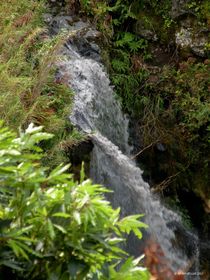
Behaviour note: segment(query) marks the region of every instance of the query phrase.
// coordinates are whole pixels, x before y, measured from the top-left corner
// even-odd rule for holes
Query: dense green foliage
[[[55,65],[58,55],[59,49],[63,42],[64,37],[62,34],[54,38],[50,38],[44,26],[43,19],[43,14],[46,10],[44,3],[45,1],[12,0],[10,1],[1,1],[0,6],[0,26],[1,30],[0,43],[0,116],[10,128],[26,127],[31,122],[40,125],[44,125],[49,133],[54,133],[56,137],[47,144],[48,153],[48,159],[54,165],[65,160],[63,156],[62,147],[71,146],[73,138],[77,141],[82,138],[74,133],[70,135],[72,130],[69,123],[66,119],[70,111],[72,99],[72,94],[69,88],[65,85],[65,81],[60,81],[56,80],[55,75],[56,70]]]
[[[182,25],[193,30],[193,37],[210,28],[210,4],[208,0],[182,1],[175,2],[170,0],[162,1],[145,0],[141,1],[124,1],[120,0],[108,1],[80,0],[83,11],[91,17],[104,36],[104,44],[102,48],[105,62],[118,97],[125,112],[131,117],[137,137],[139,137],[139,152],[134,156],[139,162],[144,171],[144,179],[149,181],[154,192],[159,192],[170,206],[180,213],[185,224],[198,227],[206,238],[209,238],[210,180],[210,130],[209,126],[210,114],[209,75],[210,67],[208,42],[204,48],[204,57],[199,57],[189,48],[179,49],[176,44],[175,34]],[[176,16],[171,15],[174,4]],[[180,4],[181,9],[176,13]],[[191,205],[196,203],[196,208]],[[191,199],[195,202],[189,203]]]
[[[151,53],[157,46],[161,49],[166,48],[173,42],[175,29],[179,28],[182,17],[175,19],[171,17],[172,1],[123,1],[119,0],[113,1],[80,1],[82,5],[89,15],[95,15],[94,20],[107,39],[110,62],[108,66],[113,84],[125,111],[138,122],[140,138],[143,148],[147,147],[145,163],[151,170],[153,165],[157,175],[153,175],[153,180],[157,186],[156,190],[162,190],[170,185],[173,193],[178,188],[187,188],[192,190],[204,199],[209,197],[209,147],[210,131],[209,127],[210,111],[209,86],[209,60],[192,58],[193,53],[185,53],[183,58],[179,56],[179,62],[173,62],[173,56],[177,51],[175,47],[170,59],[165,62],[165,67],[157,63]],[[209,1],[187,1],[183,8],[192,17],[191,22],[205,29],[209,27],[210,11]],[[143,30],[150,30],[153,37],[150,41],[136,32],[137,21]],[[154,147],[156,143],[163,143],[166,151],[164,156],[158,158]],[[206,52],[208,47],[206,44]]]
[[[104,195],[108,190],[98,185],[93,185],[90,180],[84,180],[84,175],[82,171],[80,183],[74,181],[71,174],[65,173],[69,166],[59,166],[49,172],[46,167],[41,166],[40,161],[43,156],[41,148],[37,144],[52,137],[52,134],[42,133],[42,127],[35,127],[31,124],[18,138],[1,123],[0,132],[0,181],[1,185],[0,196],[0,229],[1,233],[0,252],[0,271],[1,279],[5,279],[8,274],[21,279],[110,279],[148,279],[148,273],[139,266],[140,259],[135,260],[128,256],[118,245],[123,242],[124,235],[133,232],[137,237],[141,238],[140,228],[146,228],[145,224],[139,221],[140,215],[129,216],[122,219],[119,218],[120,209],[113,209],[109,202],[105,200]],[[123,258],[128,258],[117,272],[116,266]]]
[[[119,210],[114,210],[104,198],[104,193],[108,191],[100,186],[94,185],[81,174],[81,183],[75,182],[70,175],[65,173],[69,166],[60,166],[53,169],[58,163],[66,160],[64,156],[66,151],[83,138],[66,120],[72,101],[72,94],[64,82],[56,78],[56,69],[54,65],[58,57],[58,51],[63,41],[62,34],[51,39],[44,27],[43,14],[46,10],[45,1],[21,0],[2,0],[0,4],[0,116],[8,126],[16,130],[20,127],[25,128],[32,122],[38,125],[44,125],[48,133],[54,133],[56,137],[41,132],[41,128],[30,125],[25,133],[21,132],[20,137],[15,139],[15,134],[1,126],[0,145],[0,182],[1,186],[0,201],[0,229],[1,233],[0,252],[0,278],[12,277],[31,279],[148,279],[148,274],[138,264],[139,260],[127,259],[118,272],[115,267],[126,255],[118,246],[123,240],[124,234],[132,231],[141,238],[140,227],[146,226],[138,221],[139,215],[119,220]],[[103,33],[109,58],[108,66],[111,78],[125,111],[138,122],[142,146],[147,149],[144,160],[150,169],[154,169],[158,175],[151,176],[156,184],[155,190],[161,191],[170,186],[174,193],[178,189],[187,188],[192,190],[209,203],[209,154],[210,132],[209,121],[210,115],[209,84],[209,60],[191,58],[175,65],[169,64],[154,72],[152,52],[152,45],[147,38],[136,33],[136,22],[140,20],[140,25],[153,31],[158,35],[158,44],[168,44],[173,31],[179,24],[171,16],[171,1],[144,0],[140,1],[116,0],[112,1],[82,0],[66,0],[67,5],[76,11],[79,1],[83,12],[92,18]],[[210,26],[210,16],[209,1],[187,1],[186,6],[203,28]],[[157,142],[165,146],[165,156],[158,158],[154,147]],[[41,166],[41,162],[49,166],[49,170]],[[43,155],[40,146],[44,149],[48,155]],[[206,52],[210,45],[206,44]]]
[[[0,2],[0,25],[1,29],[0,42],[0,115],[4,122],[15,130],[19,127],[26,128],[30,122],[46,127],[47,132],[53,132],[56,136],[42,132],[42,127],[29,126],[25,132],[20,132],[20,138],[15,138],[16,134],[0,125],[0,182],[1,186],[0,197],[0,230],[1,234],[0,251],[0,279],[6,279],[11,278],[22,279],[148,279],[148,272],[139,265],[141,258],[135,260],[127,255],[119,246],[125,242],[124,237],[132,231],[141,239],[140,228],[147,226],[139,220],[141,214],[120,219],[120,209],[114,210],[103,196],[107,190],[101,186],[92,184],[90,180],[84,180],[84,175],[82,170],[80,183],[74,181],[72,175],[64,172],[69,169],[69,165],[54,167],[63,160],[62,154],[83,137],[64,120],[71,106],[72,95],[65,82],[55,79],[56,70],[54,66],[58,56],[58,51],[63,41],[62,34],[52,39],[44,28],[43,19],[43,14],[46,10],[44,1],[11,0]],[[44,148],[48,155],[43,154],[40,147]],[[115,269],[123,261],[121,268]],[[50,166],[47,168],[42,166],[43,161],[45,166]]]

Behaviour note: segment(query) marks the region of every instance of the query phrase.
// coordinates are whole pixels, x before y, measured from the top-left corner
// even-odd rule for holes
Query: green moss
[[[208,23],[209,26],[210,22],[210,4],[208,0],[204,0],[203,2],[202,0],[201,7],[201,11],[203,15],[206,19]]]
[[[169,197],[165,199],[166,204],[177,213],[179,214],[182,220],[183,225],[188,229],[191,230],[193,229],[193,225],[191,219],[187,210],[188,209],[183,208],[183,206],[178,199],[179,198],[169,198]]]

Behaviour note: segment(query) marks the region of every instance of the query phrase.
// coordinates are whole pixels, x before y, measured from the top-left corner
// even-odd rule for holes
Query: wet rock
[[[172,19],[176,19],[181,16],[191,13],[192,13],[188,7],[188,4],[192,1],[188,0],[172,0],[172,2],[171,15]]]
[[[53,18],[51,14],[47,13],[45,14],[44,14],[43,18],[45,23],[48,24],[52,21],[52,17]]]
[[[80,174],[83,162],[84,164],[84,170],[87,177],[90,177],[89,170],[90,158],[91,152],[93,148],[93,144],[89,138],[86,138],[86,139],[67,151],[66,151],[69,158],[69,160],[71,163],[71,171],[74,175],[75,180],[80,180]]]
[[[84,56],[99,61],[101,60],[100,55],[101,50],[97,43],[101,40],[101,33],[95,29],[87,22],[82,20],[78,20],[77,16],[72,16],[62,15],[54,16],[50,14],[45,14],[44,19],[46,23],[47,23],[49,27],[49,31],[51,35],[56,35],[62,30],[67,31],[66,40],[71,42],[79,53]]]
[[[181,248],[190,258],[194,256],[197,251],[199,247],[199,240],[196,234],[191,230],[190,231],[185,228],[182,224],[177,222],[178,221],[171,221],[173,222],[169,222],[168,225],[174,232],[176,236],[176,240],[174,244],[174,246],[177,246]]]
[[[186,29],[182,27],[177,33],[176,31],[176,44],[181,47],[189,47],[192,43],[192,29],[190,28],[186,28]]]
[[[89,41],[93,41],[101,37],[101,33],[93,28],[89,23],[81,20],[78,20],[78,18],[74,16],[62,16],[64,15],[54,17],[50,14],[45,14],[44,19],[46,23],[48,23],[49,28],[51,32],[53,35],[58,33],[62,30],[72,31],[79,36]]]
[[[61,30],[74,31],[74,33],[82,29],[90,27],[89,26],[89,24],[85,22],[80,20],[78,21],[76,17],[70,16],[56,16],[54,17],[52,16],[50,21],[48,21],[49,28],[51,33],[54,35],[58,34]],[[49,17],[48,18],[49,20]]]
[[[78,33],[76,37],[74,37],[72,42],[77,49],[77,50],[81,55],[85,57],[90,58],[96,61],[101,62],[101,55],[100,57],[101,50],[97,43],[100,36],[97,31],[89,29],[88,31],[86,30],[79,32]]]
[[[82,142],[81,142],[76,146],[72,149],[69,150],[69,155],[68,153],[70,160],[71,158],[71,163],[74,165],[78,165],[82,163],[83,162],[87,162],[87,160],[90,160],[90,154],[93,148],[93,145],[90,139],[89,138]]]
[[[184,27],[182,26],[175,34],[175,38],[176,44],[181,50],[184,49],[188,48],[195,54],[202,57],[205,57],[206,55],[205,47],[208,42],[208,32],[204,30],[195,30],[194,28],[188,27]]]
[[[101,35],[101,33],[99,31],[91,29],[90,29],[84,34],[84,38],[90,40],[94,40],[100,37]]]
[[[200,244],[200,255],[201,261],[205,262],[209,262],[210,258],[210,241],[202,241]]]
[[[57,13],[61,13],[61,11],[65,9],[66,4],[66,0],[48,0],[46,1],[48,5],[50,8],[51,13],[55,15],[59,14]]]

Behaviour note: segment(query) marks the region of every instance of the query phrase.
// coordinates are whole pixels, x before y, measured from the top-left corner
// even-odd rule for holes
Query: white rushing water
[[[167,225],[173,223],[181,224],[180,218],[177,214],[163,206],[160,202],[158,198],[153,196],[148,185],[142,178],[142,172],[138,166],[129,158],[130,150],[128,143],[128,120],[123,114],[119,104],[116,100],[106,72],[101,64],[97,61],[80,55],[76,48],[72,47],[72,44],[68,43],[65,49],[65,58],[59,63],[60,74],[68,80],[69,86],[75,91],[74,106],[70,118],[72,123],[84,132],[90,134],[94,146],[91,158],[91,169],[90,174],[94,182],[103,184],[114,191],[108,197],[114,207],[121,207],[121,213],[123,217],[130,214],[145,213],[144,221],[149,225],[149,229],[145,236],[151,236],[159,243],[173,270],[176,271],[185,267],[189,260],[184,252],[175,248],[174,244],[176,239],[173,230]],[[127,250],[136,255],[140,254],[141,243],[138,244],[135,238],[130,237],[127,243]],[[194,279],[199,279],[194,276]]]

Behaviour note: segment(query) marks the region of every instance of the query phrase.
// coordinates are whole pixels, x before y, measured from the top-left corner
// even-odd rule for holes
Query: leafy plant
[[[147,47],[147,43],[145,39],[140,39],[136,36],[133,34],[129,32],[119,32],[117,35],[117,37],[115,43],[116,47],[121,47],[126,49],[126,48],[133,53],[137,52],[137,51],[146,49]]]
[[[176,189],[183,185],[183,181],[187,187],[203,197],[203,192],[208,196],[209,192],[208,188],[209,180],[209,129],[208,131],[210,113],[209,108],[209,90],[208,86],[209,80],[209,62],[207,59],[204,63],[198,62],[193,58],[189,58],[188,60],[179,64],[179,69],[175,70],[174,68],[165,67],[159,78],[158,88],[154,86],[145,88],[142,93],[149,99],[148,105],[145,105],[145,110],[139,112],[140,116],[141,134],[145,142],[145,146],[149,145],[155,139],[166,145],[167,149],[165,152],[167,159],[162,158],[163,162],[159,162],[159,172],[167,173],[169,178],[175,174],[180,173],[171,185]]]
[[[52,134],[42,133],[42,127],[36,127],[31,123],[25,132],[21,132],[19,137],[15,139],[15,134],[3,126],[1,121],[0,130],[0,181],[1,185],[0,196],[0,228],[1,234],[0,253],[0,274],[2,278],[9,272],[15,277],[22,279],[110,279],[148,279],[148,272],[139,265],[140,258],[135,260],[127,255],[119,246],[124,240],[123,235],[132,232],[141,239],[141,229],[147,226],[139,220],[140,214],[119,219],[120,209],[113,209],[109,202],[105,200],[104,195],[108,190],[99,185],[93,185],[90,180],[84,180],[84,174],[82,170],[80,183],[74,181],[71,174],[66,173],[69,167],[61,165],[50,171],[39,163],[43,156],[41,148],[37,144],[44,140],[52,138]],[[124,258],[128,258],[117,272],[116,267]]]

